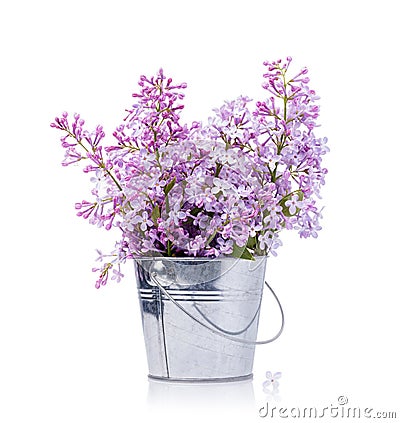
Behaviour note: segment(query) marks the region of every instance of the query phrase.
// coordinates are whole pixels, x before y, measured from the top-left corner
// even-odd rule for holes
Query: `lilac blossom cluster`
[[[140,92],[133,94],[135,101],[121,125],[117,127],[113,135],[117,142],[109,146],[102,145],[105,135],[100,125],[92,133],[84,128],[86,122],[76,113],[71,120],[66,112],[50,125],[62,131],[61,143],[65,150],[64,166],[79,162],[87,163],[83,171],[92,175],[92,198],[76,204],[77,214],[93,224],[106,229],[117,228],[120,235],[113,252],[107,256],[100,253],[99,277],[95,287],[105,285],[111,273],[111,279],[119,281],[122,276],[120,265],[128,259],[144,256],[158,256],[177,257],[192,256],[213,258],[221,255],[249,259],[259,255],[276,254],[275,249],[281,245],[279,234],[283,229],[296,229],[301,237],[318,237],[320,212],[316,205],[327,170],[321,166],[322,156],[329,151],[326,138],[317,138],[313,133],[319,113],[318,98],[313,90],[309,88],[306,67],[293,76],[287,75],[291,57],[284,61],[264,62],[266,70],[263,87],[268,93],[267,98],[250,109],[251,100],[244,96],[226,102],[218,109],[214,109],[207,123],[194,122],[190,125],[182,123],[180,115],[186,84],[176,84],[160,70],[156,76],[150,78],[143,76],[139,80]]]

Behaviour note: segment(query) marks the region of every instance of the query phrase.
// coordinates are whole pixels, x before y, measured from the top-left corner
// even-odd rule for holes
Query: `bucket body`
[[[254,261],[232,258],[213,259],[195,258],[156,258],[135,259],[135,269],[138,288],[147,358],[150,378],[171,381],[231,381],[251,378],[257,335],[266,264],[266,257],[259,258]],[[161,289],[154,281],[154,277],[163,288]]]

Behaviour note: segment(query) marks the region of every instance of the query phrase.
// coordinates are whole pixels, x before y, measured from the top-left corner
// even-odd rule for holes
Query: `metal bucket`
[[[231,258],[214,259],[194,258],[157,258],[135,259],[135,268],[138,287],[149,372],[149,378],[170,381],[230,381],[248,379],[252,377],[252,372],[266,264],[266,257],[259,258],[254,261]]]

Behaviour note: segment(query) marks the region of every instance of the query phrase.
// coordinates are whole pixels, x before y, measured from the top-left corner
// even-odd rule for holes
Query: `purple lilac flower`
[[[269,371],[267,371],[266,374],[266,379],[263,383],[263,387],[264,389],[271,386],[275,389],[277,389],[279,386],[279,379],[281,378],[282,374],[281,372],[275,372],[273,373]]]
[[[291,215],[295,215],[297,212],[297,210],[302,208],[302,202],[299,198],[298,194],[294,194],[285,202],[285,206],[288,207],[288,210]]]
[[[322,165],[322,156],[329,152],[326,138],[317,138],[314,134],[319,113],[318,96],[309,86],[308,70],[304,68],[290,76],[289,71],[292,59],[265,62],[264,88],[268,96],[251,106],[252,100],[245,96],[226,102],[219,108],[215,108],[207,123],[195,122],[189,125],[181,122],[185,83],[176,84],[165,76],[162,69],[153,77],[141,76],[139,82],[140,92],[132,94],[135,102],[128,110],[124,120],[114,131],[115,144],[104,146],[105,134],[101,124],[92,131],[85,129],[85,122],[77,113],[70,118],[66,111],[50,125],[62,131],[61,144],[65,151],[64,166],[85,161],[84,173],[92,173],[90,179],[94,186],[91,191],[92,199],[76,203],[77,214],[93,224],[108,230],[114,228],[122,235],[111,254],[99,256],[102,266],[94,270],[100,274],[95,286],[99,287],[107,283],[110,271],[112,280],[118,281],[123,277],[119,266],[128,259],[144,255],[216,257],[222,255],[231,255],[246,258],[267,254],[276,255],[276,249],[282,244],[279,238],[280,231],[294,229],[303,237],[316,237],[320,228],[320,212],[316,205],[327,171]]]

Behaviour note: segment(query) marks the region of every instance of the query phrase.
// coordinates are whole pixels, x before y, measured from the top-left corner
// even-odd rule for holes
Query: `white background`
[[[141,417],[149,421],[202,421],[216,415],[229,421],[259,421],[258,410],[266,401],[261,387],[266,370],[281,371],[280,401],[271,400],[271,404],[292,407],[337,405],[338,395],[347,395],[350,405],[400,413],[398,382],[400,376],[398,239],[399,79],[397,1],[245,1],[205,0],[196,3],[181,1],[34,1],[4,2],[0,7],[1,243],[0,330],[0,421],[7,423],[52,422],[137,422]],[[187,81],[185,118],[189,121],[205,119],[214,107],[243,93],[258,99],[265,95],[261,87],[264,60],[273,60],[291,55],[293,68],[308,66],[312,85],[321,97],[320,136],[328,136],[331,150],[324,164],[330,169],[323,195],[324,213],[323,230],[317,240],[299,240],[295,234],[286,235],[278,257],[270,259],[267,278],[278,293],[286,311],[286,330],[276,343],[257,348],[253,382],[217,387],[184,387],[149,383],[133,269],[125,267],[126,280],[95,291],[91,268],[95,257],[94,248],[112,246],[113,239],[75,216],[74,203],[90,196],[88,179],[76,168],[61,168],[63,153],[59,143],[59,133],[49,127],[51,120],[65,110],[81,113],[91,128],[101,122],[109,136],[124,116],[141,74],[155,74],[160,67],[177,82]],[[259,335],[271,336],[279,324],[277,307],[267,298]]]

